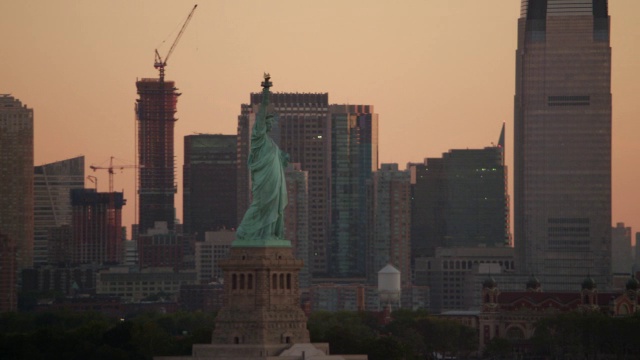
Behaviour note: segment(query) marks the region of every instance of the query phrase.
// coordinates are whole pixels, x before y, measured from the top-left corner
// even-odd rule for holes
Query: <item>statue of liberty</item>
[[[267,246],[289,246],[291,242],[284,240],[284,210],[287,204],[287,196],[284,170],[288,162],[288,155],[280,150],[269,134],[273,125],[274,118],[273,114],[267,114],[270,93],[269,89],[272,85],[269,74],[265,74],[263,83],[262,99],[251,134],[251,145],[248,163],[251,176],[253,200],[237,230],[236,239],[231,246],[236,247]]]

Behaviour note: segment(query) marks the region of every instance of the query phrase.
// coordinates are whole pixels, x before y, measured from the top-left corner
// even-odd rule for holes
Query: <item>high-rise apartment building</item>
[[[424,164],[411,164],[412,198],[412,257],[434,256],[436,247],[451,247],[504,246],[510,243],[509,212],[509,201],[507,189],[507,168],[504,164],[504,126],[498,144],[482,149],[455,149],[443,154],[442,158],[427,158]]]
[[[626,227],[624,223],[617,223],[616,226],[611,228],[612,234],[612,270],[613,274],[628,274],[633,273],[634,255],[635,255],[632,251],[632,231],[631,227]]]
[[[308,225],[309,210],[308,172],[302,170],[299,163],[293,163],[288,166],[285,171],[285,176],[287,191],[288,203],[285,209],[284,222],[285,229],[284,230],[285,239],[290,240],[293,249],[293,253],[296,258],[304,260],[304,264],[299,274],[300,283],[299,284],[300,288],[304,289],[308,288],[310,284],[309,258],[309,223]]]
[[[17,99],[7,94],[0,94],[0,235],[8,236],[17,248],[18,264],[19,269],[33,266],[33,231],[34,225],[33,212],[34,208],[33,201],[34,126],[33,119],[33,109],[28,108]]]
[[[302,171],[308,172],[309,211],[308,215],[309,231],[309,267],[313,275],[334,277],[365,277],[366,259],[365,252],[368,235],[367,200],[366,194],[361,188],[364,183],[371,180],[371,175],[378,167],[378,115],[374,113],[372,105],[329,105],[327,93],[273,93],[271,97],[269,111],[278,115],[277,125],[273,127],[271,136],[283,151],[289,154],[291,163],[299,163]],[[257,107],[261,100],[262,94],[251,93],[251,103],[242,105],[241,114],[238,118],[238,218],[242,217],[250,203],[250,175],[246,164],[250,148],[250,135]]]
[[[179,94],[173,81],[166,81],[155,78],[144,78],[136,82],[137,92],[139,96],[136,103],[136,117],[138,121],[137,132],[138,170],[139,218],[139,234],[145,234],[148,230],[153,228],[156,221],[166,222],[169,230],[174,230],[175,212],[174,197],[177,190],[175,179],[174,139],[174,125],[177,120],[175,117],[177,101]]]
[[[374,113],[373,105],[331,105],[329,109],[331,118],[330,158],[331,198],[330,210],[331,214],[330,241],[328,249],[329,255],[329,276],[334,278],[347,277],[366,277],[366,248],[371,236],[369,210],[366,187],[370,186],[373,172],[378,169],[378,114]],[[382,267],[373,271],[376,274]]]
[[[378,272],[390,263],[399,271],[402,285],[406,286],[411,284],[411,247],[410,243],[411,205],[411,187],[409,171],[400,171],[397,164],[382,164],[380,169],[373,174],[373,231],[370,242],[367,247],[368,267],[367,275],[370,283],[376,284]]]
[[[237,211],[236,207],[237,197],[237,135],[230,135],[199,134],[184,136],[183,196],[184,233],[195,235],[198,241],[203,241],[207,231],[215,231],[223,229],[235,229],[237,225]]]
[[[80,264],[90,263],[103,264],[116,264],[121,262],[123,254],[122,247],[122,208],[125,203],[122,192],[104,193],[99,193],[92,189],[71,189],[72,217],[72,231],[73,263]]]
[[[309,236],[310,268],[313,273],[327,274],[328,268],[328,253],[330,201],[330,135],[328,93],[272,93],[270,99],[271,104],[269,110],[278,115],[277,124],[273,127],[271,136],[278,144],[281,150],[289,154],[291,163],[300,163],[301,169],[308,172],[309,200]],[[252,92],[249,105],[241,105],[242,112],[238,119],[238,215],[241,219],[249,205],[251,187],[247,161],[250,149],[251,128],[255,120],[256,109],[261,100],[262,94]]]
[[[71,225],[72,211],[70,190],[84,188],[84,155],[73,158],[34,167],[34,266],[46,265],[49,261],[48,247],[50,231],[63,225]]]
[[[589,274],[602,288],[611,283],[611,139],[612,123],[610,23],[607,0],[522,0],[521,15],[518,21],[518,47],[516,53],[516,83],[514,115],[514,205],[516,268],[525,274],[535,274],[548,290],[570,290]]]

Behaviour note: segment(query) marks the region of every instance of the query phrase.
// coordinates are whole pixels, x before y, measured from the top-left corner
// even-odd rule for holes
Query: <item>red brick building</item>
[[[640,304],[639,299],[640,293],[638,280],[634,277],[630,278],[623,292],[599,292],[594,281],[589,277],[583,281],[580,291],[570,292],[543,292],[541,283],[534,276],[527,282],[525,291],[500,291],[497,283],[492,278],[486,280],[483,284],[482,297],[482,309],[478,316],[480,351],[494,338],[498,337],[507,339],[516,344],[521,343],[521,351],[526,351],[528,340],[534,336],[536,322],[540,319],[571,311],[599,312],[614,316],[627,316],[640,311]]]

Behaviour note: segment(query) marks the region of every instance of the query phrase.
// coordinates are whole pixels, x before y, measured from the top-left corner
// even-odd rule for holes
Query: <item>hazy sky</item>
[[[176,198],[177,217],[182,218],[182,186],[183,136],[196,133],[235,134],[241,103],[248,103],[250,92],[258,92],[263,71],[271,72],[275,92],[328,92],[330,103],[373,104],[380,117],[380,163],[397,162],[403,168],[407,162],[418,162],[455,148],[480,148],[496,142],[503,122],[507,125],[507,162],[512,167],[513,109],[516,39],[520,0],[391,0],[201,1],[183,37],[168,62],[165,79],[174,80],[181,93],[175,130],[176,170],[179,189]],[[106,165],[113,155],[123,164],[134,164],[136,78],[158,77],[153,65],[155,48],[165,55],[194,2],[181,1],[81,0],[0,0],[0,93],[10,93],[35,111],[35,165],[39,165],[85,154],[86,175],[98,175],[100,191],[108,191],[107,171],[91,172],[89,164]],[[612,82],[613,104],[613,220],[640,230],[640,140],[640,99],[640,0],[609,0],[609,9],[612,21],[611,40],[613,56]],[[115,175],[115,190],[124,190],[128,203],[124,212],[124,224],[134,223],[134,171],[129,169]]]

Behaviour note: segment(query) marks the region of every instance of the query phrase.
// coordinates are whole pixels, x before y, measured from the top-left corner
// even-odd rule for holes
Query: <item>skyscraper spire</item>
[[[504,155],[505,151],[505,124],[503,121],[503,126],[502,126],[497,145],[498,148],[502,149],[502,164],[504,167],[505,163]]]

